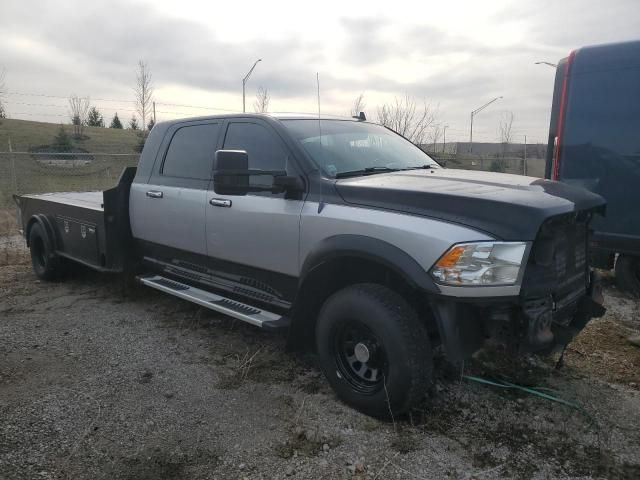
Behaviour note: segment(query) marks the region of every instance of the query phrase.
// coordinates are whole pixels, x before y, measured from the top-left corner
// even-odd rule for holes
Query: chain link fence
[[[444,166],[451,168],[499,172],[544,178],[545,168],[545,159],[541,158],[529,158],[525,159],[521,157],[507,156],[472,155],[468,154],[433,152],[426,151],[430,156]]]
[[[0,265],[14,264],[24,257],[24,244],[20,235],[15,204],[12,198],[13,194],[33,194],[51,192],[103,190],[114,186],[125,167],[137,165],[139,153],[95,153],[21,152],[6,152],[0,152]]]

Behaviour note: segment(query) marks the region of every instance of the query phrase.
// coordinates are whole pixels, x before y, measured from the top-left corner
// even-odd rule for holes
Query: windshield
[[[352,121],[305,119],[303,120],[282,120],[284,124],[326,176],[333,178],[338,178],[353,175],[361,175],[389,171],[423,168],[439,168],[438,164],[419,148],[399,135],[379,125]]]

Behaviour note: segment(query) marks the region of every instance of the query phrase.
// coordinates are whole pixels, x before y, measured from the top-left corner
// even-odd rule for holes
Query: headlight
[[[455,245],[441,257],[431,269],[431,274],[438,283],[456,286],[485,286],[514,285],[518,280],[527,244],[523,242],[481,242],[479,243],[468,243]]]

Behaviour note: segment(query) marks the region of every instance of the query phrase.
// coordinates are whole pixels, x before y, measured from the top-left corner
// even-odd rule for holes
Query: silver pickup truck
[[[440,347],[451,362],[461,362],[489,342],[505,345],[509,352],[546,351],[566,345],[590,319],[603,313],[596,282],[588,264],[589,220],[604,211],[604,201],[593,193],[556,182],[514,175],[445,169],[409,141],[387,129],[363,119],[245,114],[206,117],[160,123],[152,129],[137,167],[124,170],[117,186],[104,192],[60,193],[15,196],[36,275],[46,281],[60,276],[66,261],[75,261],[100,271],[132,274],[145,285],[266,329],[287,329],[290,348],[316,352],[327,379],[342,400],[365,413],[379,417],[405,412],[422,400],[432,375],[432,350]]]

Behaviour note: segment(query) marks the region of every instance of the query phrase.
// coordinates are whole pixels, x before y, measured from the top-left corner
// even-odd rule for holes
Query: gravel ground
[[[639,303],[625,297],[609,286],[606,293],[607,316],[591,323],[566,354],[564,369],[554,370],[552,361],[534,357],[507,363],[502,355],[488,354],[466,366],[464,373],[495,377],[504,374],[516,383],[553,388],[556,395],[581,406],[577,409],[515,391],[499,389],[462,380],[460,372],[437,358],[438,373],[428,399],[408,417],[385,423],[366,417],[338,402],[316,368],[313,357],[297,357],[285,352],[283,335],[267,333],[140,286],[125,298],[119,278],[78,270],[62,283],[38,282],[19,252],[11,265],[0,266],[0,479],[263,479],[294,478],[301,479],[640,478],[640,349],[627,343],[626,336],[640,330]]]

